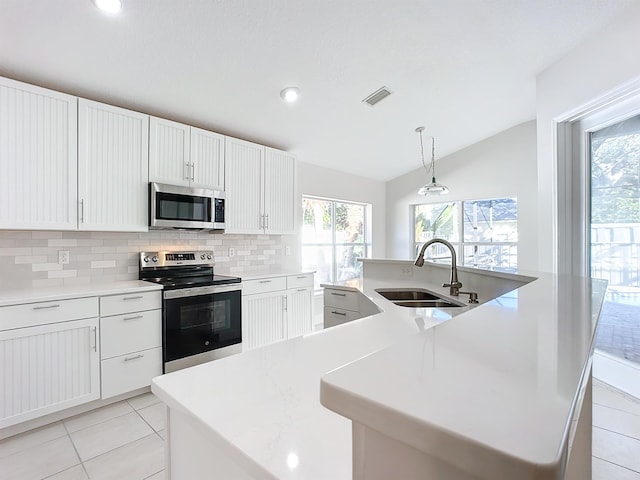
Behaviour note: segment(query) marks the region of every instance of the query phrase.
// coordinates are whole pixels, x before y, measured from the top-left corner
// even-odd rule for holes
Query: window
[[[414,221],[415,235],[412,255],[416,256],[422,244],[433,238],[442,238],[452,243],[459,257],[458,263],[465,266],[513,271],[517,269],[517,200],[513,198],[493,199],[418,205],[414,205]],[[448,249],[441,245],[434,245],[425,252],[425,259],[436,262],[450,263]]]
[[[303,196],[302,200],[303,214],[302,239],[302,262],[303,268],[316,270],[315,280],[317,290],[322,282],[347,281],[360,277],[362,265],[358,262],[358,258],[369,258],[371,254],[370,229],[370,205],[358,203]]]

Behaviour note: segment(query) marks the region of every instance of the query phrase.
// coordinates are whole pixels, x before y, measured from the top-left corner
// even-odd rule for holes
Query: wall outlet
[[[400,272],[400,276],[403,277],[412,277],[413,275],[413,267],[409,266],[402,266]]]
[[[290,245],[286,245],[285,248],[285,255],[287,256],[291,255],[291,247]]]
[[[59,252],[58,250],[58,264],[69,264],[70,256],[69,251],[64,250],[60,250]]]
[[[236,253],[236,249],[232,247],[230,249],[229,247],[228,256],[231,257],[235,257]]]

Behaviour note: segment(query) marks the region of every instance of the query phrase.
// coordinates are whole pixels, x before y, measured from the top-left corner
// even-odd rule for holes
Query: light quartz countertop
[[[236,275],[241,277],[243,281],[257,280],[261,279],[279,277],[299,275],[303,275],[315,273],[315,270],[292,270],[272,269],[267,271],[259,272],[249,272]]]
[[[136,280],[129,281],[119,281],[99,283],[89,283],[82,285],[74,285],[54,287],[38,287],[14,289],[5,289],[0,291],[0,307],[21,304],[51,301],[68,299],[111,295],[158,290],[162,290],[162,286],[154,283]]]
[[[477,306],[436,309],[399,308],[376,293],[374,288],[400,286],[397,279],[369,284],[366,277],[362,290],[383,312],[328,329],[155,378],[151,390],[169,406],[190,415],[214,439],[226,458],[241,466],[255,478],[350,479],[352,474],[352,419],[377,426],[419,447],[430,434],[446,439],[449,445],[460,445],[525,464],[529,462],[553,463],[565,446],[578,390],[592,346],[592,338],[604,291],[602,283],[538,273],[536,280]],[[405,284],[443,292],[440,277],[423,283],[412,277]]]

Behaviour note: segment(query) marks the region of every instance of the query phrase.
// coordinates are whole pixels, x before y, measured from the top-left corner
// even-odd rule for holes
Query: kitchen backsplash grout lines
[[[291,267],[292,258],[284,256],[285,246],[290,236],[276,235],[240,235],[166,230],[140,233],[56,231],[0,231],[0,288],[50,287],[122,280],[134,280],[138,278],[138,252],[143,251],[172,250],[214,250],[216,265],[215,270],[217,274],[259,273],[280,265]],[[69,264],[58,264],[59,250],[69,250]],[[235,248],[235,256],[229,257],[229,248]]]

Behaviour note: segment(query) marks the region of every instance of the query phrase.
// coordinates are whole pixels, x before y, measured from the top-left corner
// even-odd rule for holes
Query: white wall
[[[412,225],[410,205],[422,203],[517,196],[518,202],[518,223],[519,237],[518,256],[520,269],[535,269],[537,262],[536,225],[537,221],[536,174],[536,125],[534,120],[514,127],[448,156],[436,161],[437,180],[449,187],[450,193],[443,197],[424,197],[417,194],[418,189],[428,181],[424,168],[420,167],[387,183],[387,258],[409,259],[412,241],[411,235]]]
[[[378,181],[303,162],[298,162],[298,189],[299,195],[311,195],[335,199],[367,203],[372,204],[372,258],[384,258],[386,246],[385,241],[385,182]]]
[[[631,85],[636,85],[640,77],[640,57],[637,47],[640,43],[640,3],[617,20],[582,44],[537,77],[537,104],[538,198],[538,269],[544,271],[555,271],[557,246],[562,239],[558,239],[558,198],[562,198],[564,186],[557,186],[557,161],[556,128],[557,122],[570,119],[575,115],[616,96],[620,92],[628,91]]]

